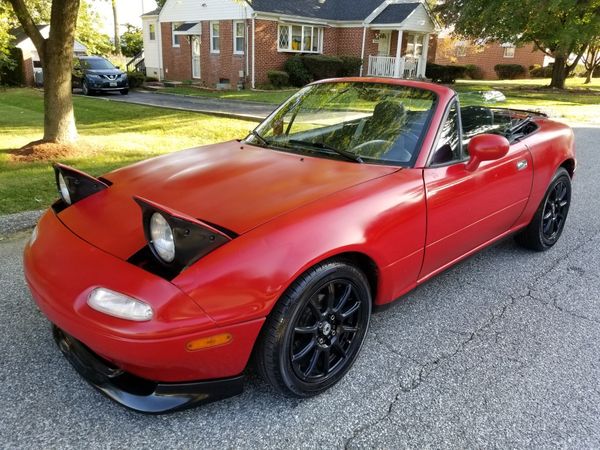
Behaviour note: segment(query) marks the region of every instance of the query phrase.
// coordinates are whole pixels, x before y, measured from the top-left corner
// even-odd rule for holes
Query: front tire
[[[85,97],[86,96],[92,95],[92,91],[89,89],[88,85],[87,80],[83,80],[81,85],[82,93]]]
[[[128,95],[129,91],[129,89],[123,89],[119,92],[123,95]]]
[[[371,313],[371,298],[369,284],[364,274],[357,268],[343,261],[331,261],[317,265],[298,278],[277,303],[262,331],[255,354],[258,371],[267,382],[284,395],[303,398],[319,394],[337,383],[349,370],[358,356],[367,332]]]
[[[570,207],[572,190],[571,179],[567,170],[561,167],[554,176],[543,200],[530,224],[514,238],[522,246],[537,251],[545,251],[553,247],[558,241],[563,231]]]

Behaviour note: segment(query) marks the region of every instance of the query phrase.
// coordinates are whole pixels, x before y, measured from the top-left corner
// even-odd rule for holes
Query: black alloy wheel
[[[299,397],[308,397],[324,391],[336,383],[348,372],[359,353],[367,332],[371,310],[371,297],[368,281],[360,270],[344,261],[330,261],[316,266],[301,276],[279,300],[263,329],[255,354],[258,369],[262,376],[277,389],[287,395]]]
[[[516,241],[524,247],[538,251],[544,251],[553,247],[558,241],[564,229],[568,214],[571,202],[571,196],[572,188],[570,175],[564,168],[560,168],[554,176],[549,186],[545,196],[530,224],[516,236]]]

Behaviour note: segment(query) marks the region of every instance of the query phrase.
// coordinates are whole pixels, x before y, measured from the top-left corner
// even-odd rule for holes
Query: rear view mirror
[[[495,160],[502,158],[507,154],[510,148],[510,142],[503,136],[492,134],[483,134],[474,137],[469,141],[468,150],[470,159],[465,168],[469,171],[473,171],[477,169],[481,162]]]

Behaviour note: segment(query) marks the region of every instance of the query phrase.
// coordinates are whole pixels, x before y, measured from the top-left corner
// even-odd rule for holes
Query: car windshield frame
[[[88,70],[113,70],[117,68],[109,61],[103,58],[88,58],[86,59],[80,59],[80,64],[83,69]],[[94,66],[98,63],[100,63],[105,67],[98,67]]]
[[[434,114],[438,107],[439,97],[435,91],[424,86],[419,86],[373,81],[349,81],[341,80],[316,83],[306,86],[283,103],[248,135],[244,141],[250,144],[269,149],[308,156],[375,165],[397,166],[405,168],[413,167],[421,152],[424,141],[429,132]],[[354,139],[367,139],[368,133],[363,134],[365,122],[384,123],[383,132],[389,132],[388,139],[371,139],[351,147],[336,145],[335,138],[344,143],[354,144]],[[292,127],[296,125],[296,117],[304,112],[308,111],[323,120],[323,126],[292,132]],[[338,103],[345,107],[331,106],[339,99],[343,99],[345,95],[358,95],[367,93],[366,100],[355,103]],[[330,96],[317,109],[303,108],[314,96],[318,100],[319,94],[325,92]],[[400,117],[398,121],[392,120],[384,121],[375,119],[377,109],[384,110],[391,107],[391,113],[388,117]],[[335,113],[339,116],[339,122],[327,123],[327,111],[335,120]],[[365,142],[370,146],[380,146],[363,154]],[[348,127],[348,135],[337,133]],[[388,156],[392,153],[401,157],[395,158]],[[302,135],[312,139],[301,139]],[[386,103],[385,107],[380,107],[381,103]]]

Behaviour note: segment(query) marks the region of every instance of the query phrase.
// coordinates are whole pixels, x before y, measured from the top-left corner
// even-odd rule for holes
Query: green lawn
[[[96,176],[121,166],[157,155],[195,146],[243,137],[256,125],[246,121],[217,118],[205,115],[76,97],[74,102],[81,147],[86,151],[81,156],[60,162],[75,166]],[[46,208],[57,196],[50,162],[14,162],[8,152],[42,137],[43,111],[42,93],[31,89],[0,90],[0,215],[21,211]]]
[[[157,92],[185,95],[222,99],[255,102],[273,104],[280,104],[298,90],[293,88],[282,90],[254,90],[232,91],[220,91],[201,88],[197,88],[189,86],[182,86],[178,87],[166,87]]]

